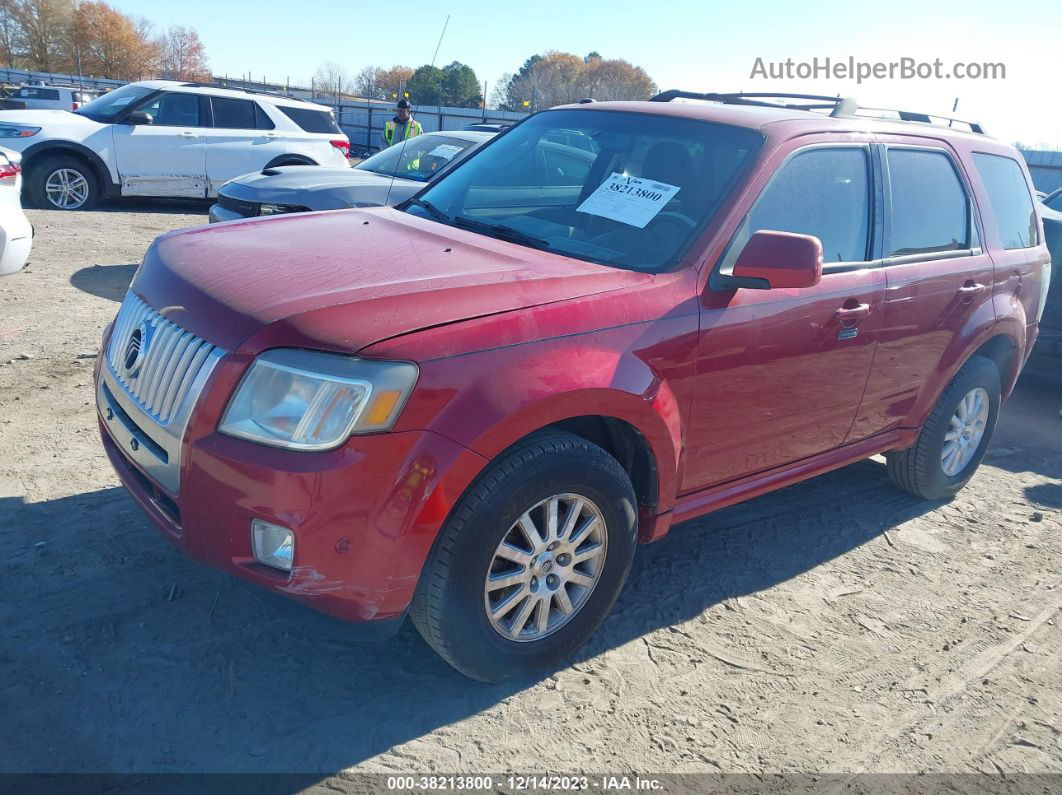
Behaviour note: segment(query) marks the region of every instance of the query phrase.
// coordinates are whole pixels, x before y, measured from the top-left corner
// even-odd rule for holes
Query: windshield
[[[392,146],[361,162],[355,168],[386,175],[423,182],[428,181],[468,149],[474,146],[476,142],[441,135],[425,134]]]
[[[556,110],[535,114],[460,165],[405,206],[405,211],[515,242],[603,264],[645,271],[659,271],[674,265],[713,215],[764,138],[754,130],[671,116],[600,110]]]
[[[76,113],[102,122],[109,121],[123,112],[131,105],[153,93],[156,89],[130,84],[103,95],[82,106]]]

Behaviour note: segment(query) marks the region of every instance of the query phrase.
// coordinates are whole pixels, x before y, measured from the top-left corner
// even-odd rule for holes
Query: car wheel
[[[411,616],[422,637],[451,665],[471,678],[492,683],[523,675],[558,662],[584,643],[608,614],[627,577],[636,545],[636,498],[629,477],[616,460],[601,448],[569,433],[549,432],[531,437],[495,461],[462,498],[441,531],[414,595]]]
[[[100,192],[98,179],[93,169],[83,161],[74,157],[62,156],[48,159],[34,168],[30,177],[31,195],[36,205],[48,209],[73,210],[89,210],[98,202]]]
[[[888,474],[893,483],[903,490],[926,499],[946,499],[957,493],[974,475],[988,448],[997,421],[1001,400],[1000,372],[990,359],[974,355],[965,363],[942,394],[911,449],[886,454]]]

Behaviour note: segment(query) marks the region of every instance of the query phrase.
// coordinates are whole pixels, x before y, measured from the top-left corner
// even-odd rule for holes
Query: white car
[[[96,98],[96,93],[74,87],[46,85],[39,86],[21,86],[15,94],[10,98],[16,106],[21,106],[28,109],[54,109],[70,111],[76,111],[83,105]]]
[[[349,141],[327,107],[284,96],[171,81],[141,81],[118,88],[71,113],[57,110],[0,110],[0,145],[22,152],[28,197],[39,206],[66,210],[89,209],[102,197],[134,196],[206,198],[215,196],[219,187],[233,177],[274,166],[303,165],[348,166]]]
[[[33,229],[23,211],[20,201],[22,182],[19,153],[6,149],[0,148],[0,276],[15,274],[23,268],[28,259],[32,245]]]

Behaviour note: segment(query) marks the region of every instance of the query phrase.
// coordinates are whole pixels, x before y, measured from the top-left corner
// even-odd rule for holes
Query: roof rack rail
[[[649,101],[668,102],[677,98],[698,99],[726,104],[778,108],[797,110],[830,110],[830,116],[836,118],[853,118],[859,116],[861,111],[896,113],[900,120],[935,125],[934,119],[944,121],[949,127],[957,123],[967,126],[972,133],[985,134],[982,124],[942,115],[892,109],[860,106],[856,98],[806,94],[767,92],[702,93],[673,89],[654,95]],[[771,99],[790,100],[802,100],[798,102],[781,101],[766,101]]]
[[[272,91],[261,89],[246,88],[241,86],[233,86],[215,82],[208,83],[189,81],[181,82],[182,87],[196,87],[215,88],[236,91],[258,95],[274,96],[295,101],[307,102],[307,100],[297,96],[277,91]]]
[[[951,127],[955,124],[965,125],[972,133],[984,135],[986,134],[982,124],[965,120],[950,116],[934,113],[925,113],[889,108],[884,108],[861,106],[856,110],[890,113],[896,113],[900,120],[904,121],[915,122],[937,126],[944,126]],[[939,124],[933,120],[939,120],[948,124]]]

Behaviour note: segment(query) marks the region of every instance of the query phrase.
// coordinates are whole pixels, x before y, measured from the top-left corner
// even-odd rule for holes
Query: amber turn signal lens
[[[402,396],[402,392],[398,390],[386,390],[378,393],[370,406],[363,416],[362,421],[369,425],[385,425]]]

